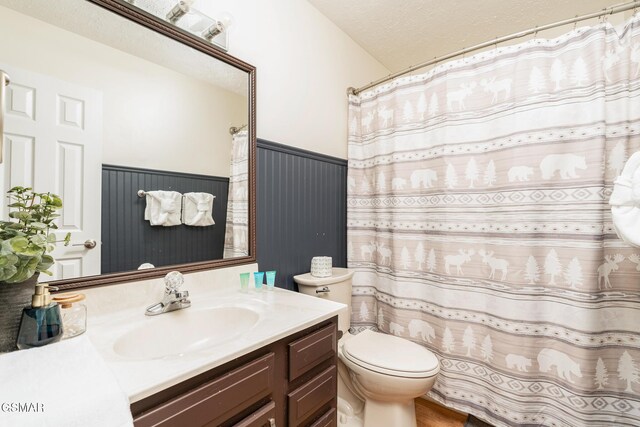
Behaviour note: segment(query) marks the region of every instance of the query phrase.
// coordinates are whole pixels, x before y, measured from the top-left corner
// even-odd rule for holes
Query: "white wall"
[[[193,6],[215,18],[223,12],[230,12],[236,20],[230,36],[229,53],[257,67],[257,136],[261,138],[343,158],[347,157],[347,87],[362,85],[388,74],[388,70],[372,57],[305,0],[197,0]]]
[[[98,90],[103,93],[104,128],[102,163],[210,175],[229,176],[231,137],[228,131],[229,127],[246,123],[247,111],[247,100],[241,96],[85,38],[6,8],[0,7],[0,62]]]

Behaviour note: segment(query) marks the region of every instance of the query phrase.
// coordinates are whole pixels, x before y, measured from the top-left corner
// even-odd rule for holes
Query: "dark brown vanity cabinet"
[[[136,427],[163,426],[189,427],[206,426],[269,427],[278,426],[337,427],[337,318],[334,317],[248,354],[135,403],[131,407]]]

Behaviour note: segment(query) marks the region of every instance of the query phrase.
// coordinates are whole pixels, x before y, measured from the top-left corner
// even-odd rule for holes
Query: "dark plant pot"
[[[23,308],[31,305],[31,297],[34,292],[34,288],[38,281],[38,273],[22,283],[12,283],[0,282],[0,353],[5,352],[9,352],[17,350],[16,344],[20,323]]]

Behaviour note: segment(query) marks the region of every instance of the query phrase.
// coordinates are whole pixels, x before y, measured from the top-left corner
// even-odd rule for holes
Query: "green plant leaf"
[[[30,219],[31,219],[31,215],[27,212],[21,211],[13,211],[9,213],[9,217],[17,219],[21,221],[26,221]]]
[[[9,240],[9,243],[13,252],[17,252],[18,253],[23,251],[26,250],[29,245],[29,240],[26,238],[21,236],[17,236]]]
[[[0,267],[0,281],[4,281],[6,282],[17,272],[17,268],[13,265],[9,265],[5,267]]]
[[[55,262],[53,257],[49,255],[42,255],[39,263],[37,266],[37,270],[41,272],[47,271],[54,263]]]
[[[26,249],[19,253],[17,254],[20,255],[29,256],[29,257],[42,255],[45,251],[43,247],[38,245],[30,244]]]
[[[50,202],[53,207],[57,209],[58,209],[63,207],[62,199],[58,196],[54,194],[52,194],[50,198],[51,199]]]
[[[35,267],[31,266],[31,262],[32,258],[22,257],[17,265],[17,270],[14,275],[9,278],[7,282],[11,283],[15,283],[22,282],[33,276],[35,273]]]
[[[9,266],[15,266],[15,265],[18,261],[18,257],[15,255],[11,253],[3,253],[5,254],[0,254],[0,268],[5,268]]]
[[[30,238],[30,240],[32,244],[41,246],[46,244],[47,242],[47,236],[43,234],[36,234]]]

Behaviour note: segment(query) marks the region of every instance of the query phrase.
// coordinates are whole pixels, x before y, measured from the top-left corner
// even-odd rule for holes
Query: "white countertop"
[[[217,277],[213,285],[211,279],[216,276],[215,271],[185,275],[184,289],[189,290],[192,304],[190,308],[154,316],[145,316],[144,311],[147,306],[159,301],[163,290],[162,279],[107,287],[87,291],[87,305],[89,310],[87,335],[103,357],[132,403],[234,359],[334,316],[346,309],[346,305],[277,288],[269,291],[241,293],[235,279],[240,271],[255,271],[251,265],[226,269],[223,278]],[[114,350],[114,344],[119,338],[142,325],[152,325],[160,318],[168,319],[172,316],[186,316],[190,313],[217,307],[241,307],[249,309],[259,314],[257,323],[238,337],[218,345],[195,352],[152,359],[124,357]],[[160,338],[171,342],[172,336],[165,336],[159,331]],[[235,327],[230,321],[229,328]]]

